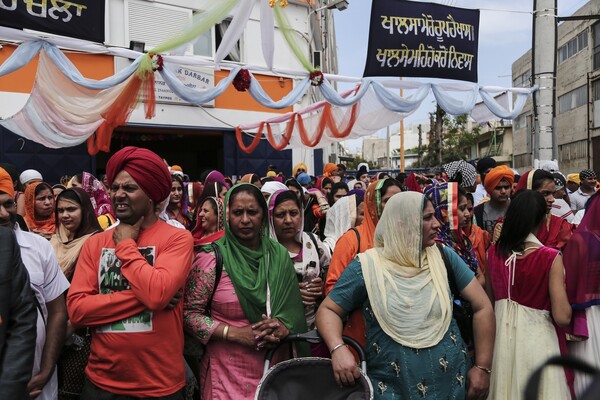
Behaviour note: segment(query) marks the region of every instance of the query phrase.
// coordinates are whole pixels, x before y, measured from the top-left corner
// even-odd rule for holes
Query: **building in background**
[[[143,146],[156,152],[170,163],[181,165],[190,176],[197,177],[202,170],[216,168],[228,175],[242,175],[250,172],[265,173],[268,164],[273,164],[289,175],[293,164],[302,161],[308,165],[310,173],[321,173],[323,164],[337,157],[340,148],[334,144],[322,150],[300,149],[276,151],[265,141],[250,155],[243,153],[235,140],[234,126],[241,124],[258,121],[305,107],[320,99],[314,90],[292,107],[280,110],[268,109],[253,100],[248,93],[240,93],[231,86],[212,102],[199,107],[190,105],[176,98],[156,73],[156,117],[145,120],[143,106],[138,107],[131,116],[128,124],[115,130],[111,145],[111,153],[101,153],[94,157],[88,156],[85,144],[72,148],[52,150],[3,130],[0,134],[0,162],[13,163],[22,169],[35,168],[47,172],[46,179],[55,183],[62,175],[88,171],[102,173],[110,155],[126,145]],[[106,35],[104,43],[109,46],[129,48],[135,46],[147,51],[185,28],[194,17],[213,4],[214,0],[107,0],[105,16]],[[333,20],[336,10],[327,8],[324,0],[295,1],[291,0],[285,10],[293,29],[297,33],[302,50],[326,73],[337,73],[337,58]],[[0,78],[0,118],[6,118],[14,114],[24,106],[33,87],[37,64],[33,63],[14,73]],[[262,53],[260,31],[260,1],[255,0],[256,4],[242,36],[226,59],[230,62],[266,68]],[[89,54],[77,51],[66,53],[85,77],[97,79],[108,77],[130,64],[131,60],[107,55]],[[186,56],[212,60],[221,41],[231,22],[231,16],[207,32],[195,42],[178,51]],[[199,88],[215,85],[230,73],[225,69],[220,70],[183,66],[174,71],[186,84]],[[254,74],[271,98],[278,100],[290,92],[301,77],[266,72]],[[274,68],[289,71],[304,71],[303,67],[286,44],[282,34],[276,26]],[[4,42],[0,52],[0,63],[5,61],[16,49],[16,45]]]
[[[505,165],[513,168],[513,130],[512,121],[501,120],[496,118],[487,122],[486,124],[480,126],[480,133],[477,144],[471,146],[471,160],[476,160],[485,157],[493,157],[498,164]]]
[[[363,140],[362,151],[362,157],[366,160],[377,165],[381,169],[400,169],[400,140],[399,125],[389,126],[389,138],[370,137]],[[404,127],[405,168],[409,168],[418,160],[419,132],[419,126],[421,126],[421,145],[424,150],[428,144],[428,140],[429,124],[411,124]]]
[[[600,23],[595,19],[583,19],[563,22],[558,26],[555,111],[556,115],[554,129],[556,148],[555,150],[560,169],[564,173],[573,173],[589,167],[600,172]],[[535,121],[533,111],[533,101],[530,96],[523,111],[513,122],[513,131],[514,165],[520,172],[532,168],[533,159],[538,158],[535,152]],[[513,87],[531,86],[532,51],[530,50],[513,63],[512,68]],[[600,2],[591,0],[572,15],[577,16],[591,16],[600,14]]]

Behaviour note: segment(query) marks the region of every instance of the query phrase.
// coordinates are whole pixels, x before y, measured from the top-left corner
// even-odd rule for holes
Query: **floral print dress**
[[[404,346],[396,342],[382,330],[371,309],[360,263],[357,258],[345,270],[329,295],[332,300],[345,310],[352,310],[360,307],[366,320],[367,360],[367,373],[373,385],[375,399],[465,399],[467,390],[467,371],[471,367],[466,347],[460,334],[459,328],[454,319],[441,342],[431,348],[415,349]],[[464,288],[473,277],[473,273],[463,274],[464,279],[457,279],[458,288]],[[448,258],[452,261],[459,257],[451,251],[447,251]],[[452,262],[454,270],[459,267],[456,262]],[[463,263],[460,267],[467,269]]]

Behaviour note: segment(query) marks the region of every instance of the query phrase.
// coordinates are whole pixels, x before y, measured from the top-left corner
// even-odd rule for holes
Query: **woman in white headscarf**
[[[364,203],[361,198],[355,194],[343,197],[334,204],[329,210],[326,217],[326,222],[324,230],[324,238],[323,243],[329,248],[332,253],[339,238],[350,229],[358,225],[362,222],[364,215]]]
[[[342,320],[352,309],[361,308],[367,324],[367,364],[376,399],[409,398],[450,399],[477,399],[486,399],[489,387],[495,329],[495,321],[492,306],[483,289],[462,259],[448,248],[435,245],[435,238],[440,225],[435,217],[433,205],[421,193],[405,192],[394,195],[388,202],[375,231],[375,247],[361,254],[345,270],[319,309],[317,315],[317,327],[331,353],[334,376],[340,385],[353,384],[359,373],[354,357],[342,340]],[[447,273],[451,273],[461,296],[471,302],[474,311],[473,326],[477,353],[472,367],[457,324],[452,315],[453,305]]]

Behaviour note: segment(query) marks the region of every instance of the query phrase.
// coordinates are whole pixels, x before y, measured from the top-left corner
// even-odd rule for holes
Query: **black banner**
[[[439,4],[415,2],[403,0],[373,0],[370,25],[369,43],[364,76],[432,77],[477,82],[477,61],[480,10],[475,10],[444,6]]]
[[[60,0],[0,0],[0,26],[22,29],[28,29],[103,43],[105,39],[105,0],[76,0],[72,1]]]

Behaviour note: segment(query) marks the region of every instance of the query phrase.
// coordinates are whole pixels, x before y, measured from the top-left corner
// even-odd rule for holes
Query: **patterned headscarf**
[[[83,190],[89,195],[92,205],[97,216],[108,214],[115,217],[109,196],[103,183],[101,182],[91,174],[87,172],[83,172],[81,185]]]
[[[432,202],[435,212],[435,216],[442,225],[437,236],[438,241],[451,248],[461,257],[473,272],[477,273],[479,265],[478,260],[468,237],[463,234],[459,226],[458,217],[458,184],[454,182],[449,182],[428,187],[425,191],[425,196]]]
[[[219,239],[224,235],[224,203],[219,197],[207,197],[200,205],[199,203],[196,212],[196,224],[191,233],[193,234],[194,242],[195,246],[208,244],[214,242]],[[211,201],[217,212],[217,229],[215,233],[207,236],[204,236],[205,231],[198,216],[198,215],[205,201]]]
[[[453,182],[458,182],[460,186],[465,188],[472,187],[476,182],[477,176],[477,172],[474,166],[463,160],[454,161],[442,166],[447,175],[449,180]]]
[[[580,180],[584,180],[590,178],[596,178],[596,175],[594,171],[589,169],[585,169],[580,172],[579,175]]]

